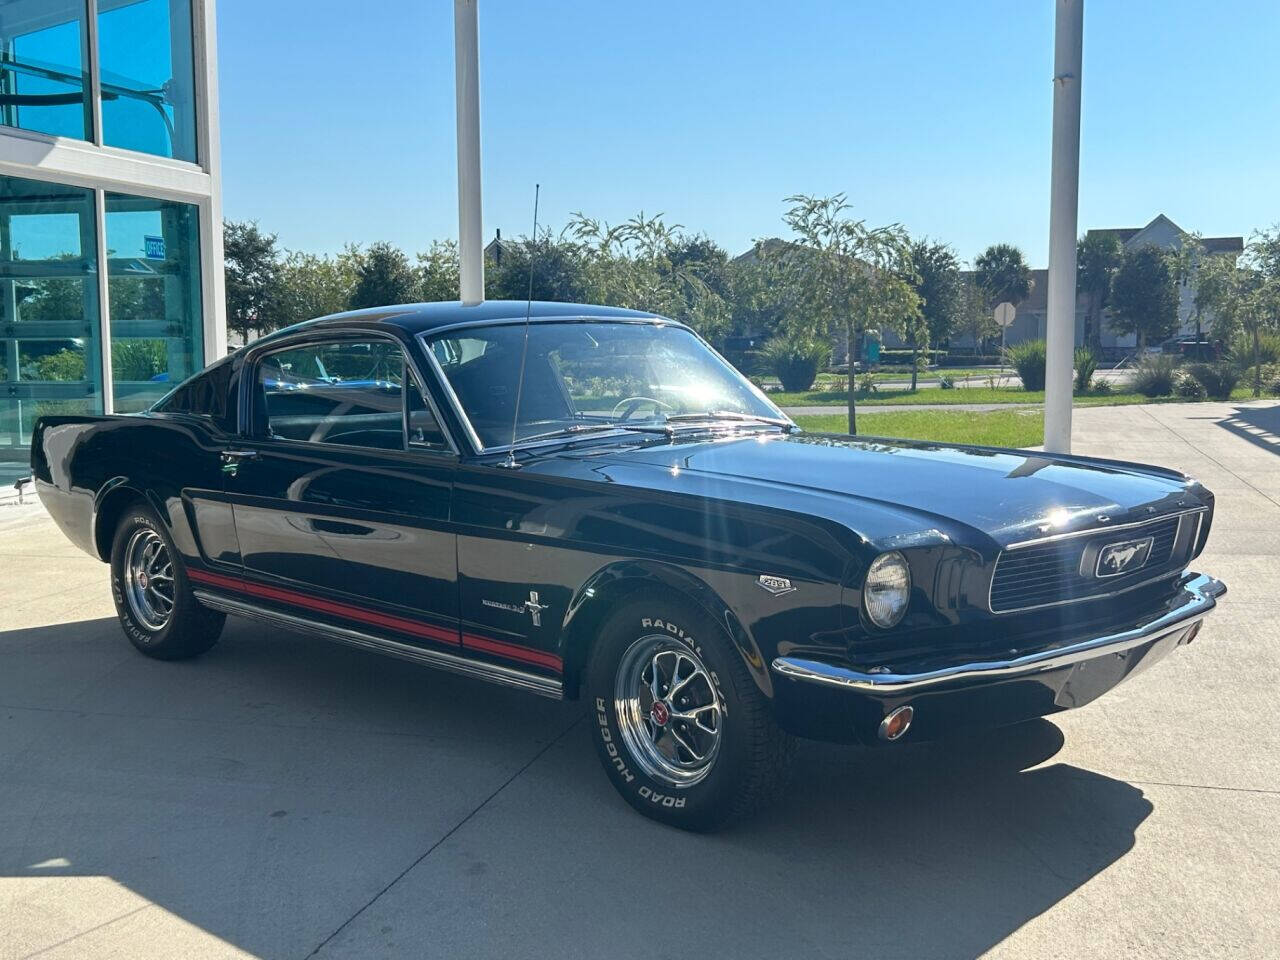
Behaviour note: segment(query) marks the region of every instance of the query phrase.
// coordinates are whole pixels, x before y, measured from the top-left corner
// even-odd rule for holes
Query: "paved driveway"
[[[866,750],[804,745],[794,794],[764,817],[718,836],[689,836],[640,819],[617,798],[597,767],[579,705],[553,703],[238,621],[211,654],[193,663],[161,664],[136,655],[115,628],[103,567],[74,551],[43,518],[0,512],[0,957],[580,957],[584,958],[855,957],[1276,957],[1280,939],[1280,409],[1274,404],[1098,408],[1076,411],[1078,450],[1181,466],[1218,493],[1216,529],[1200,566],[1230,582],[1223,611],[1194,644],[1100,701],[1070,715],[940,745]]]

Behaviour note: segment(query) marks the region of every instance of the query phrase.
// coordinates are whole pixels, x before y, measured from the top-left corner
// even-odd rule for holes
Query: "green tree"
[[[1205,255],[1205,251],[1199,234],[1186,234],[1178,246],[1168,254],[1170,264],[1179,292],[1180,301],[1183,291],[1195,291],[1198,286],[1198,277]],[[1197,359],[1200,348],[1199,343],[1202,330],[1202,307],[1193,294],[1192,301],[1192,316],[1195,326]]]
[[[959,327],[962,315],[963,279],[958,258],[950,246],[925,239],[914,242],[911,247],[911,258],[916,276],[915,290],[919,298],[923,323],[920,327],[926,335],[926,348],[944,343]],[[912,375],[912,391],[917,387],[916,337],[909,337],[913,352]]]
[[[1234,358],[1252,367],[1252,384],[1255,397],[1261,394],[1263,358],[1261,342],[1263,332],[1280,330],[1280,225],[1255,233],[1240,260],[1227,256],[1207,258],[1199,271],[1197,300],[1213,311],[1215,336],[1228,341],[1242,332],[1251,347],[1250,356]]]
[[[988,293],[978,283],[974,275],[969,275],[964,281],[961,288],[959,305],[960,313],[959,329],[970,335],[974,342],[975,353],[982,354],[984,342],[1000,336],[1000,326],[994,321],[993,311],[988,305]]]
[[[1101,348],[1102,313],[1110,301],[1113,280],[1122,260],[1123,252],[1118,237],[1111,232],[1093,232],[1080,239],[1077,246],[1077,291],[1085,295],[1086,307],[1084,339],[1096,355]]]
[[[371,245],[368,249],[353,252],[356,280],[350,303],[352,310],[414,302],[418,286],[418,280],[406,254],[395,245],[385,242],[379,242]]]
[[[989,246],[975,261],[975,278],[978,285],[986,294],[988,310],[1002,302],[1008,302],[1016,307],[1029,297],[1033,284],[1031,272],[1020,249],[1012,244],[1000,243]]]
[[[224,271],[228,328],[247,341],[253,332],[273,329],[280,324],[278,318],[280,291],[280,256],[276,246],[276,235],[263,233],[255,222],[224,221]]]
[[[1172,335],[1178,327],[1178,289],[1168,256],[1156,246],[1148,244],[1125,252],[1112,283],[1110,327],[1119,334],[1136,334],[1139,350],[1143,349],[1149,341],[1160,341]]]
[[[805,304],[811,314],[827,332],[842,325],[849,358],[848,417],[849,434],[856,434],[856,379],[853,368],[861,335],[868,329],[891,329],[904,334],[920,321],[920,300],[913,285],[918,281],[912,264],[910,238],[898,223],[874,228],[847,215],[850,208],[843,193],[828,197],[793,195],[785,200],[791,205],[783,218],[795,235],[794,247],[789,248],[797,276],[804,278]]]
[[[454,240],[432,241],[428,250],[417,255],[418,299],[423,302],[457,301],[460,297],[459,288],[459,261],[457,244]]]
[[[293,251],[286,256],[281,268],[281,300],[280,317],[283,324],[289,324],[346,310],[351,302],[356,284],[356,249],[349,246],[345,252],[335,257],[316,255]]]
[[[707,264],[689,258],[690,240],[679,225],[667,225],[661,214],[648,218],[643,213],[615,227],[575,212],[565,232],[575,240],[583,260],[583,275],[588,299],[595,302],[651,311],[685,322],[709,339],[720,337],[729,329],[729,308],[723,297],[715,292],[706,279]]]
[[[491,299],[524,301],[529,295],[531,257],[533,262],[533,299],[557,302],[582,302],[587,296],[582,252],[576,243],[563,237],[555,239],[549,231],[541,232],[536,241],[524,236],[516,241],[504,241],[500,260],[490,259],[486,272],[486,296]]]

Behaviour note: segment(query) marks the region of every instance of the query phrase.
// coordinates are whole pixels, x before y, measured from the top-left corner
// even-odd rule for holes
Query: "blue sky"
[[[528,232],[534,182],[542,183],[542,223],[559,227],[576,210],[616,223],[642,210],[704,232],[736,254],[757,238],[782,233],[783,198],[792,193],[847,193],[858,215],[952,243],[965,259],[998,240],[1016,243],[1041,267],[1047,251],[1053,5],[1051,0],[840,2],[600,2],[479,0],[485,236]],[[447,0],[270,0],[220,0],[219,37],[225,214],[232,219],[256,219],[290,248],[332,253],[348,242],[390,240],[412,251],[457,232],[451,1]],[[1243,234],[1280,220],[1280,86],[1272,75],[1280,9],[1273,1],[1093,0],[1086,4],[1080,227],[1143,225],[1159,212],[1205,235]]]

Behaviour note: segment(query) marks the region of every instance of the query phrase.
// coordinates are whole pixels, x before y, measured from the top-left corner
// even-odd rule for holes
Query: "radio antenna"
[[[514,450],[517,438],[519,413],[522,396],[529,340],[534,273],[537,251],[538,210],[540,193],[540,184],[535,184],[535,201],[534,206],[532,240],[529,253],[529,267],[528,290],[523,338],[523,344],[513,416],[511,440],[507,458],[502,465],[510,469],[516,469],[521,465],[516,461]]]

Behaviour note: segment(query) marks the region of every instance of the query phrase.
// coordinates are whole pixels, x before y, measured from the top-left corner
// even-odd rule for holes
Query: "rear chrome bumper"
[[[1220,581],[1204,574],[1189,574],[1181,581],[1179,598],[1168,610],[1130,629],[1057,647],[1052,647],[1007,660],[955,664],[918,673],[868,673],[846,667],[801,658],[777,657],[772,664],[774,671],[781,676],[880,697],[896,698],[946,686],[963,687],[1028,676],[1122,653],[1147,644],[1153,645],[1178,633],[1182,634],[1175,646],[1190,641],[1192,625],[1215,609],[1217,599],[1226,594],[1226,586]]]

